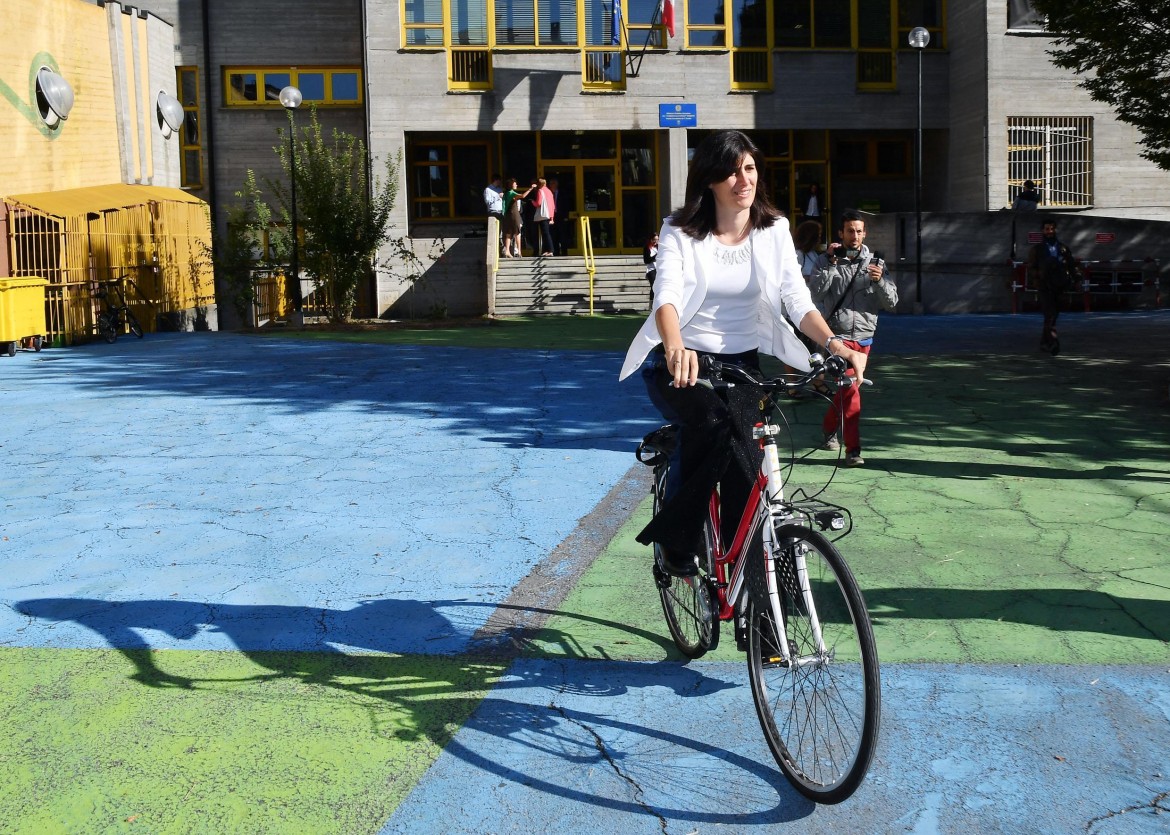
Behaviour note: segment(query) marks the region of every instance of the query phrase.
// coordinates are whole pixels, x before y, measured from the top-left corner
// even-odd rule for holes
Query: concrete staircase
[[[530,314],[586,314],[590,313],[589,294],[589,277],[582,256],[564,256],[560,257],[527,257],[516,259],[501,259],[494,283],[489,279],[488,305],[490,314],[502,316]],[[593,311],[597,313],[615,313],[648,312],[650,304],[650,289],[645,277],[645,268],[640,256],[598,256],[595,264]]]

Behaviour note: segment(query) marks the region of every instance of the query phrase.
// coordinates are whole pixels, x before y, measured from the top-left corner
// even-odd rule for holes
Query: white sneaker
[[[821,448],[824,450],[836,452],[840,447],[839,441],[835,433],[826,435]]]

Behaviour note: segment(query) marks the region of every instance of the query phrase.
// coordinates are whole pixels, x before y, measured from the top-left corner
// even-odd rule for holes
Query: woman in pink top
[[[554,245],[550,226],[555,220],[555,198],[552,192],[548,187],[546,179],[539,177],[534,187],[538,188],[537,196],[533,202],[535,209],[535,219],[538,226],[541,251],[541,256],[553,256]]]

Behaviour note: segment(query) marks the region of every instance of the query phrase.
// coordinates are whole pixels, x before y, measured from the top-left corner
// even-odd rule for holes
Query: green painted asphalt
[[[1170,562],[1168,554],[1170,329],[1164,316],[1139,332],[1123,317],[1106,328],[1087,320],[1062,328],[1067,353],[1056,358],[1033,353],[1010,333],[994,345],[982,343],[1006,317],[964,323],[972,342],[954,353],[947,321],[925,322],[939,334],[932,350],[902,350],[896,317],[888,318],[874,358],[863,414],[866,468],[837,471],[827,496],[853,510],[855,531],[839,544],[865,589],[884,662],[1170,665]],[[0,647],[0,831],[16,833],[105,832],[371,833],[382,825],[504,673],[507,661],[467,656],[369,655],[151,650],[73,650]],[[632,541],[650,513],[644,501],[579,581],[527,651],[553,657],[655,660],[674,658],[648,569],[649,551]],[[342,333],[290,332],[287,337],[542,349],[622,350],[641,317],[519,320],[475,327]],[[811,401],[788,408],[797,448],[810,449],[818,436],[821,408]],[[794,481],[811,490],[833,473],[831,453],[817,451],[793,468]],[[740,660],[728,631],[714,659]]]
[[[0,727],[5,743],[0,749],[0,832],[29,834],[132,831],[156,833],[354,833],[375,831],[416,783],[503,672],[503,665],[451,656],[386,656],[301,653],[0,649],[0,705],[4,706]]]
[[[1106,362],[1019,355],[1009,363],[983,355],[934,358],[876,355],[871,371],[877,383],[863,395],[864,468],[837,471],[827,495],[853,512],[855,531],[837,543],[865,589],[883,662],[1110,664],[1166,663],[1170,658],[1170,567],[1166,543],[1170,505],[1167,409],[1141,380],[1156,380],[1155,369],[1143,368],[1139,357]],[[649,550],[633,540],[651,514],[648,498],[583,578],[537,644],[542,654],[652,660],[675,657],[667,641],[646,637],[665,633],[658,599],[648,573]],[[822,407],[803,401],[787,410],[799,452],[815,445]],[[834,453],[815,451],[794,468],[794,481],[810,489],[833,473]],[[738,658],[727,629],[714,659]],[[574,615],[605,612],[601,623]]]

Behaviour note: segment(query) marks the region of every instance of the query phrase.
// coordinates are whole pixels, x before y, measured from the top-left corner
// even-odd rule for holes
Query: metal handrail
[[[596,271],[596,264],[591,235],[589,218],[586,214],[579,217],[581,247],[586,269],[589,276],[589,306],[590,316],[594,316],[594,278]]]

